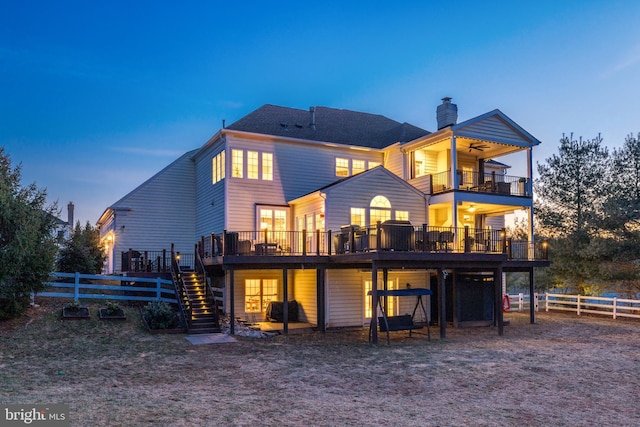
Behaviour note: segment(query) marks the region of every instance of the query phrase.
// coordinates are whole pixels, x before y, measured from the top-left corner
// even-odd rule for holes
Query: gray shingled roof
[[[311,125],[311,114],[309,110],[303,110],[266,104],[230,125],[226,129],[271,135],[375,148],[383,148],[397,142],[405,142],[410,141],[430,133],[425,130],[407,123],[401,123],[380,115],[359,112],[325,107],[315,107],[315,130]]]

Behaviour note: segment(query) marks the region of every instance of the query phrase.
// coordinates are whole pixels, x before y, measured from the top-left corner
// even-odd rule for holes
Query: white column
[[[451,162],[450,180],[453,189],[457,189],[459,184],[457,174],[457,160],[456,141],[456,137],[452,135],[451,140],[450,154]]]

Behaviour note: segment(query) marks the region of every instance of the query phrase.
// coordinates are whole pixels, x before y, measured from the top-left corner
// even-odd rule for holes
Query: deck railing
[[[517,196],[531,196],[530,180],[525,177],[505,175],[493,172],[489,173],[481,173],[474,171],[457,170],[457,189],[482,193]],[[445,192],[453,189],[454,185],[451,179],[451,170],[430,174],[431,184],[431,194],[435,194]]]
[[[323,256],[375,251],[388,251],[464,253],[504,253],[511,260],[546,260],[548,255],[546,242],[534,243],[507,238],[505,229],[501,230],[446,227],[412,226],[408,221],[389,221],[375,226],[363,227],[354,225],[341,227],[341,231],[268,231],[224,231],[218,234],[214,233],[207,237],[202,237],[199,246],[201,257],[206,258],[225,255],[263,256],[314,255]]]

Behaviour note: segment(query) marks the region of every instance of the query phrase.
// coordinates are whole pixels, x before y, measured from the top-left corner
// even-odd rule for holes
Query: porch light
[[[476,208],[474,204],[471,204],[469,208],[466,210],[469,212],[475,212],[476,210]]]
[[[180,252],[177,252],[176,255],[176,259],[179,264],[180,258]]]

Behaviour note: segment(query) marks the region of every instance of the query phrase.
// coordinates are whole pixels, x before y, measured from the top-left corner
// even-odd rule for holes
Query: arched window
[[[373,225],[377,223],[378,221],[383,222],[391,219],[391,205],[388,199],[384,196],[378,195],[373,198],[370,203],[370,224]]]

